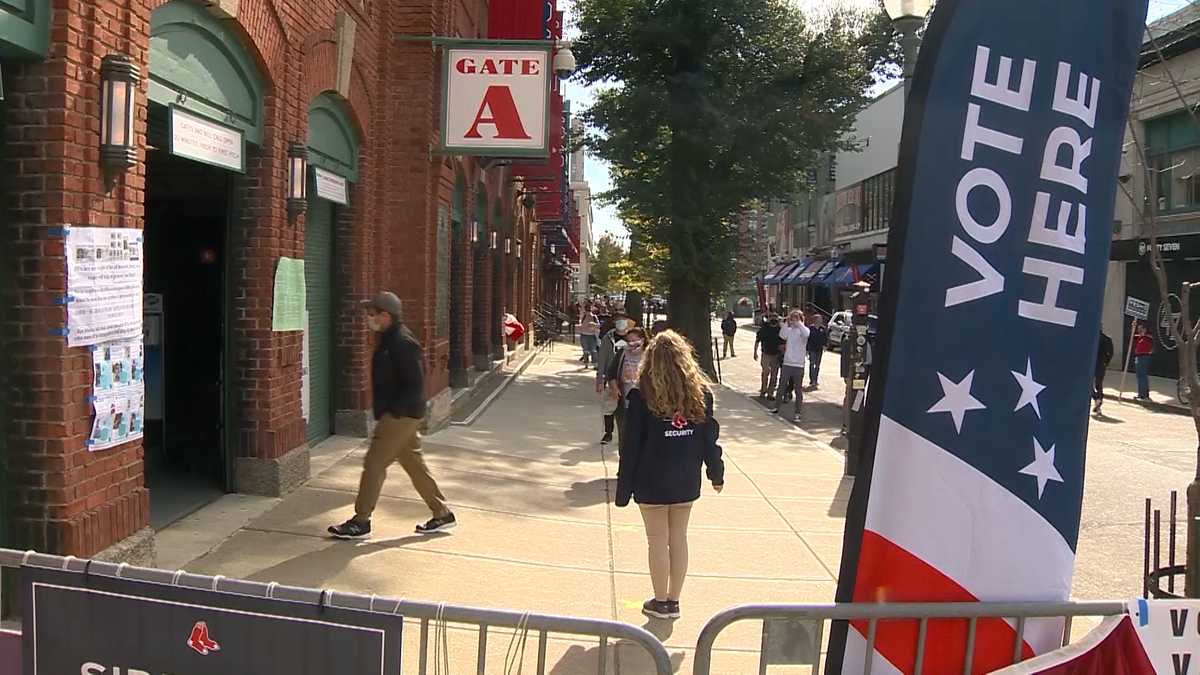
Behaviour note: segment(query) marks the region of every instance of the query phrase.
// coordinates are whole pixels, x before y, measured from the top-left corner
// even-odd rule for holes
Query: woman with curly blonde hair
[[[620,456],[616,502],[617,507],[627,506],[631,498],[638,503],[646,529],[654,598],[643,604],[643,613],[654,618],[671,619],[680,617],[680,597],[688,566],[687,528],[693,502],[700,498],[702,469],[707,466],[707,477],[718,494],[724,487],[724,467],[719,439],[719,425],[713,417],[713,396],[690,343],[678,333],[668,329],[654,337],[643,353],[637,385],[628,395],[625,425],[625,445]]]

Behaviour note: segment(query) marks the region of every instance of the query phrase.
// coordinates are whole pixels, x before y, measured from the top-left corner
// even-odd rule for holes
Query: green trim
[[[167,140],[168,150],[171,154],[181,158],[215,167],[224,170],[245,174],[247,165],[246,135],[243,130],[230,126],[181,107],[170,105],[168,110],[167,127],[168,136]],[[239,134],[241,141],[240,162],[240,169],[234,169],[226,165],[208,161],[181,154],[175,152],[173,127],[174,123],[174,114],[176,109],[202,119],[215,125],[223,127]]]
[[[454,37],[448,36],[424,35],[398,35],[394,38],[400,42],[429,42],[437,46],[461,46],[468,45],[481,46],[532,47],[542,46],[552,48],[556,45],[556,41],[550,40],[488,39]]]
[[[314,100],[309,109],[308,132],[309,164],[342,176],[352,183],[358,180],[359,137],[343,104],[331,94],[323,93]]]
[[[154,10],[151,20],[149,100],[164,105],[176,105],[191,112],[241,130],[249,141],[258,144],[263,140],[263,101],[265,85],[257,65],[237,35],[202,7],[187,0],[174,0]]]
[[[0,56],[19,59],[40,59],[46,56],[49,44],[50,4],[49,0],[0,0]]]
[[[463,49],[477,48],[482,49],[500,46],[508,46],[545,51],[547,68],[546,101],[543,148],[539,149],[508,149],[500,150],[484,148],[469,148],[448,146],[446,141],[448,134],[447,128],[449,99],[450,57],[451,49],[443,49],[443,78],[441,84],[442,98],[440,106],[440,134],[437,152],[442,155],[529,158],[549,158],[551,154],[551,108],[550,103],[553,90],[553,62],[552,43],[544,41],[487,41],[458,39],[447,43]]]

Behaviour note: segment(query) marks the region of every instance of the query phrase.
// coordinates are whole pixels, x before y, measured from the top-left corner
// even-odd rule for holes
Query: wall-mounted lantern
[[[512,252],[512,242],[511,238],[506,237],[505,242],[505,254],[509,256]]]
[[[103,167],[110,181],[136,164],[137,158],[134,135],[135,103],[136,90],[140,80],[140,68],[125,54],[110,54],[102,59],[100,71],[102,106],[100,159]]]
[[[477,243],[479,240],[479,222],[476,220],[472,220],[469,233],[469,241],[472,243]]]
[[[490,249],[494,251],[497,249],[498,238],[498,234],[495,230],[490,233]]]
[[[308,151],[304,145],[297,143],[290,143],[288,150],[288,179],[287,208],[289,220],[294,220],[301,214],[305,212],[307,205],[306,191],[307,187]]]

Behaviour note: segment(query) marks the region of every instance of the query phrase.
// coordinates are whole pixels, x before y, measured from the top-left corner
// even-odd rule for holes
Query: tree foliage
[[[625,252],[614,235],[607,233],[597,242],[596,255],[593,259],[591,267],[591,283],[596,285],[606,290],[612,290],[613,266],[624,258]]]
[[[574,45],[584,83],[605,85],[585,117],[591,129],[584,142],[612,167],[612,190],[602,195],[636,218],[631,223],[632,238],[661,245],[667,253],[662,270],[672,298],[672,323],[699,344],[708,343],[708,299],[733,279],[737,215],[750,200],[786,195],[822,153],[845,147],[844,138],[893,45],[883,17],[842,11],[813,22],[788,0],[576,0],[576,9],[581,35]]]

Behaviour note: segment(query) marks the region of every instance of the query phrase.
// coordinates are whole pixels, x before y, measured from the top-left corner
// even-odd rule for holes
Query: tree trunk
[[[644,324],[644,306],[643,297],[641,293],[637,291],[627,291],[625,298],[625,307],[626,313],[640,325]],[[642,328],[649,329],[647,325]]]
[[[709,289],[691,283],[685,280],[671,280],[670,286],[668,323],[671,328],[688,338],[696,349],[699,362],[704,371],[715,379],[716,373],[713,358]]]

